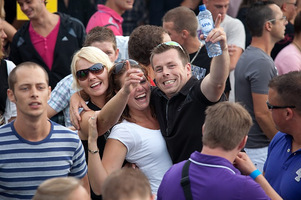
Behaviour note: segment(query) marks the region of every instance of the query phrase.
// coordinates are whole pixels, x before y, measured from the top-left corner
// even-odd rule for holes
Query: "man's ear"
[[[264,28],[268,31],[270,32],[272,28],[273,25],[272,22],[268,21],[264,24]]]
[[[48,86],[48,94],[49,92],[48,97],[48,101],[51,97],[51,86]]]
[[[191,63],[188,62],[185,66],[186,70],[187,68],[187,73],[190,74],[192,73],[191,67]]]
[[[11,102],[16,103],[15,95],[14,94],[12,90],[10,89],[8,89],[7,92],[7,96]]]
[[[246,135],[242,140],[239,145],[238,148],[239,150],[243,149],[246,144],[248,136]]]
[[[187,39],[189,35],[189,32],[186,30],[182,30],[181,36],[183,37],[181,38]]]
[[[115,59],[116,61],[119,55],[119,49],[117,48],[115,52],[116,56]]]

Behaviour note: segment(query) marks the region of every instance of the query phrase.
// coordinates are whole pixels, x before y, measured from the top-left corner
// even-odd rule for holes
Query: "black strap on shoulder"
[[[183,167],[182,172],[181,185],[183,189],[186,200],[193,200],[191,191],[189,175],[189,168],[191,161],[189,160],[187,160]]]

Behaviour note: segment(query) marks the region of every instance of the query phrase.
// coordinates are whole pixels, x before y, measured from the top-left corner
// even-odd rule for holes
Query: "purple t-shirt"
[[[263,189],[253,179],[248,176],[241,175],[241,173],[227,160],[221,157],[207,155],[196,152],[191,154],[190,160],[191,162],[189,169],[189,175],[193,200],[210,199],[216,199],[231,200],[235,199],[252,200],[259,200],[270,199],[265,193]],[[171,167],[166,173],[162,181],[157,194],[157,200],[185,200],[184,193],[180,183],[183,165],[187,161],[183,161]]]

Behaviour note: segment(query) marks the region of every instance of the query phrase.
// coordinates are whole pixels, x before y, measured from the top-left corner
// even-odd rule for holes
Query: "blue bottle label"
[[[209,33],[211,31],[212,27],[213,27],[210,19],[203,19],[201,23],[202,31],[204,33]]]

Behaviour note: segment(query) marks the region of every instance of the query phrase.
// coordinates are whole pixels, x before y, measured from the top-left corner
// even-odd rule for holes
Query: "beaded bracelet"
[[[253,179],[255,180],[258,176],[262,174],[258,169],[257,169],[253,171],[249,176]]]

